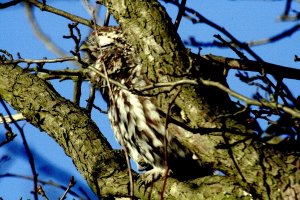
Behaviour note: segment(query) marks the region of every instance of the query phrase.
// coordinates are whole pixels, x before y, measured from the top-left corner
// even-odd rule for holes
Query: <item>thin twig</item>
[[[218,82],[207,80],[201,79],[198,81],[202,84],[209,86],[213,86],[218,88],[232,96],[244,102],[249,105],[253,105],[261,107],[267,107],[273,109],[279,109],[293,116],[293,117],[300,118],[300,112],[291,108],[275,102],[271,102],[263,101],[265,102],[250,99],[232,90]],[[137,91],[141,91],[154,89],[158,87],[169,87],[167,91],[171,91],[175,86],[187,84],[195,85],[199,85],[199,84],[196,80],[192,80],[184,79],[185,80],[181,80],[173,82],[160,83],[152,84],[152,85],[141,88],[136,89]]]
[[[257,46],[266,44],[275,42],[283,39],[284,38],[292,36],[294,33],[298,32],[300,28],[300,24],[298,23],[292,27],[277,34],[271,37],[265,39],[255,40],[257,41],[252,41],[244,42],[250,46]]]
[[[88,65],[88,69],[89,69],[94,72],[101,76],[103,78],[107,78],[107,80],[108,82],[117,86],[122,89],[127,90],[129,89],[124,85],[119,82],[109,78],[105,76],[105,73],[103,73],[98,69],[90,65],[89,67]]]
[[[93,22],[90,20],[85,19],[75,15],[69,13],[58,9],[48,5],[46,5],[35,0],[27,0],[27,2],[34,6],[38,7],[39,8],[43,11],[46,11],[55,14],[59,16],[61,16],[67,19],[69,19],[75,22],[77,22],[84,25],[91,27],[93,27]]]
[[[286,0],[286,4],[285,9],[283,15],[284,16],[288,16],[289,14],[289,10],[290,12],[292,0]]]
[[[90,84],[89,97],[87,101],[86,109],[89,114],[90,116],[91,114],[91,110],[92,110],[95,98],[95,94],[96,90],[95,91],[95,87],[92,83]]]
[[[34,179],[30,176],[27,176],[19,174],[10,173],[6,173],[4,174],[0,174],[0,179],[3,178],[11,177],[14,178],[18,178],[26,180],[28,180],[32,181]],[[46,181],[38,179],[38,183],[43,185],[47,185],[52,186],[56,188],[58,188],[65,191],[68,188],[65,186],[50,180],[48,181]],[[69,194],[70,194],[74,196],[75,197],[82,199],[78,194],[71,190],[70,189]]]
[[[44,196],[45,200],[49,200],[49,199],[46,194],[45,191],[44,191],[42,186],[40,185],[38,185],[37,190],[38,194],[40,194],[43,198]]]
[[[70,179],[68,186],[63,195],[60,199],[61,200],[65,200],[66,199],[66,195],[68,194],[70,190],[76,183],[75,178],[74,180],[74,176],[73,175]]]
[[[249,105],[253,105],[261,107],[267,107],[275,110],[278,109],[282,110],[287,113],[291,115],[296,118],[300,118],[300,112],[291,108],[288,107],[281,104],[271,102],[263,101],[259,101],[250,99],[230,89],[218,82],[206,80],[200,79],[201,83],[208,86],[213,86],[218,88],[222,90],[232,96],[243,101],[244,102]]]
[[[184,79],[182,80],[181,80],[173,82],[158,83],[154,83],[150,85],[139,88],[135,88],[135,90],[141,92],[154,89],[156,88],[165,87],[170,87],[172,88],[168,88],[168,92],[169,91],[173,90],[176,86],[186,84],[198,85],[197,81],[196,80]]]
[[[237,54],[237,56],[241,58],[241,59],[246,61],[249,60],[243,53],[234,47],[229,43],[220,36],[222,35],[217,34],[215,35],[214,36],[214,37],[221,41],[221,42],[227,46],[233,51]]]
[[[5,9],[5,8],[17,5],[17,4],[22,2],[23,1],[25,0],[13,0],[5,3],[0,3],[0,9]]]
[[[204,23],[213,28],[221,32],[222,33],[232,41],[232,43],[236,44],[239,48],[243,49],[249,53],[252,57],[258,61],[264,61],[246,44],[241,42],[223,27],[222,27],[215,23],[209,20],[202,15],[198,12],[193,9],[186,7],[185,6],[185,11],[189,13],[191,13],[192,16],[188,15],[189,14],[184,13],[184,17],[185,16],[190,19],[192,23],[196,24],[197,23]],[[175,0],[162,0],[167,3],[171,3],[179,7],[181,5]]]
[[[176,30],[178,30],[182,17],[185,11],[185,7],[186,3],[187,0],[182,0],[182,1],[180,5],[177,17],[175,21],[175,24],[174,25]]]
[[[164,161],[165,173],[163,178],[164,178],[161,194],[160,198],[163,200],[164,196],[164,193],[166,189],[166,185],[169,172],[168,157],[168,139],[167,141],[168,135],[168,130],[169,118],[171,110],[171,108],[180,92],[181,92],[182,86],[183,85],[180,85],[177,92],[175,93],[168,106],[167,114],[166,116],[165,123],[165,127],[164,146],[165,146],[164,153]]]
[[[34,185],[33,193],[34,197],[35,200],[38,200],[37,187],[37,177],[38,175],[36,171],[34,158],[32,153],[30,149],[26,139],[25,134],[22,127],[20,127],[18,123],[11,117],[10,119],[11,119],[16,127],[20,133],[21,137],[23,141],[24,146],[26,153],[27,154],[31,169],[33,177]],[[0,102],[3,107],[9,116],[11,116],[12,115],[10,111],[4,102],[2,98],[0,98]]]

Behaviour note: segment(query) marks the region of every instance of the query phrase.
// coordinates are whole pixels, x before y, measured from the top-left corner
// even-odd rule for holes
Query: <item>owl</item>
[[[114,135],[118,142],[126,148],[129,155],[138,165],[138,170],[145,170],[146,182],[151,182],[169,171],[174,177],[184,178],[196,176],[203,173],[203,168],[198,160],[194,158],[192,153],[180,143],[172,133],[168,133],[165,126],[164,119],[158,110],[155,101],[156,97],[145,94],[141,95],[131,89],[147,86],[149,82],[142,70],[143,65],[137,55],[134,48],[128,43],[120,28],[116,27],[102,27],[91,33],[86,42],[81,46],[81,50],[85,52],[84,62],[101,72],[102,76],[93,71],[90,74],[90,79],[96,83],[108,105],[108,115]],[[111,81],[108,82],[107,76]],[[107,74],[106,78],[103,74]]]

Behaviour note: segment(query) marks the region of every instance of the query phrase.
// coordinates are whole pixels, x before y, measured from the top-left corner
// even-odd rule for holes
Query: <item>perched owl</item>
[[[178,141],[171,133],[166,134],[164,121],[158,111],[154,100],[155,96],[139,95],[131,91],[130,88],[142,87],[147,85],[148,81],[142,71],[142,65],[132,46],[126,40],[119,27],[100,27],[96,32],[92,32],[86,42],[81,46],[81,50],[86,52],[84,59],[86,63],[102,72],[106,71],[109,78],[122,84],[122,88],[113,83],[109,83],[109,87],[106,79],[95,72],[90,72],[91,80],[96,82],[108,104],[108,116],[115,136],[119,143],[123,145],[128,151],[130,156],[140,167],[139,169],[146,170],[147,181],[151,181],[157,178],[169,169],[173,175],[181,178],[197,176],[204,173],[200,162],[192,158],[193,154],[181,144]]]

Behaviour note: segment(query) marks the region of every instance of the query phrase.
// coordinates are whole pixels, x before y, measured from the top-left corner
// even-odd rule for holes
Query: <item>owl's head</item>
[[[84,43],[81,45],[80,50],[84,52],[83,62],[90,66],[94,67],[103,73],[104,71],[104,65],[109,78],[122,82],[134,73],[133,70],[137,65],[137,59],[134,52],[133,48],[127,43],[126,39],[121,31],[120,27],[101,27],[96,30],[98,31],[93,31]],[[104,82],[95,72],[89,74],[92,79],[97,81]]]
[[[97,59],[102,53],[102,52],[119,46],[120,47],[125,44],[124,36],[123,35],[119,27],[109,27],[105,26],[107,27],[98,27],[96,32],[95,29],[89,36],[85,42],[80,46],[80,50],[84,52],[84,56],[83,60],[89,64],[90,64],[94,63]]]

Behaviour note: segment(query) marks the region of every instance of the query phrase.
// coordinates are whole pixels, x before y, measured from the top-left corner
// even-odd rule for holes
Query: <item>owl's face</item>
[[[121,31],[119,27],[101,27],[97,29],[97,32],[93,31],[88,38],[86,42],[81,45],[80,50],[84,52],[83,61],[89,65],[97,69],[104,74],[104,67],[109,77],[110,78],[120,82],[132,75],[132,70],[137,66],[136,57],[133,48],[127,43],[126,39]],[[95,73],[91,73],[91,78],[94,80],[103,82],[99,76]]]
[[[80,46],[80,50],[84,52],[84,61],[87,61],[87,63],[91,64],[96,61],[99,56],[102,52],[106,50],[111,49],[117,46],[122,46],[119,44],[123,44],[125,43],[123,35],[119,27],[98,27],[97,32],[95,31],[92,32],[84,43]]]

